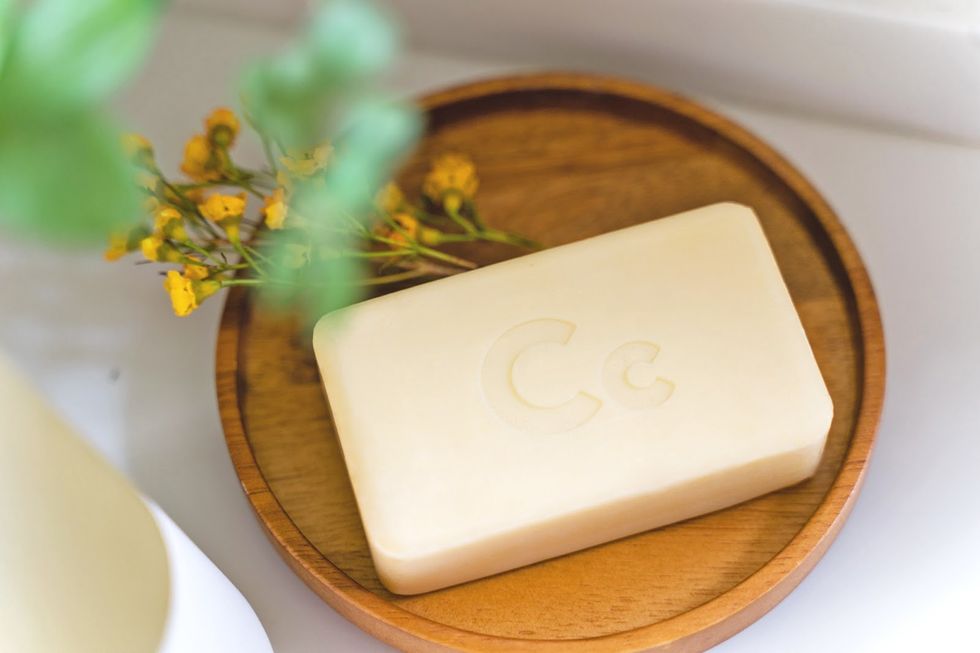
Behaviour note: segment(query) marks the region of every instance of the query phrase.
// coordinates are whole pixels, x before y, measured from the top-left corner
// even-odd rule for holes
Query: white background
[[[885,325],[889,360],[886,408],[866,486],[848,523],[825,558],[794,593],[760,621],[716,649],[724,652],[969,650],[980,593],[980,329],[980,149],[973,147],[969,123],[937,130],[919,120],[932,101],[947,116],[950,97],[919,98],[911,115],[887,106],[857,112],[808,110],[800,103],[817,92],[787,93],[787,102],[769,103],[780,84],[761,85],[759,93],[711,92],[709,83],[686,89],[762,136],[795,163],[829,199],[861,250],[877,288]],[[328,608],[280,561],[253,518],[230,464],[220,428],[213,388],[213,353],[221,300],[211,300],[189,319],[173,318],[152,266],[102,263],[97,253],[53,253],[7,239],[0,242],[0,344],[102,452],[153,498],[233,581],[255,608],[277,653],[387,650]],[[157,142],[163,167],[176,169],[182,144],[208,110],[233,98],[233,73],[248,56],[269,50],[285,37],[282,15],[261,21],[184,8],[171,16],[148,69],[121,101],[121,111],[132,126]],[[487,74],[555,63],[529,47],[523,63],[507,57],[416,50],[404,60],[395,85],[408,94]],[[966,19],[970,4],[908,3],[911,8],[940,7],[928,20]],[[647,77],[641,61],[622,66],[616,56],[593,67]],[[650,70],[664,70],[651,54]]]

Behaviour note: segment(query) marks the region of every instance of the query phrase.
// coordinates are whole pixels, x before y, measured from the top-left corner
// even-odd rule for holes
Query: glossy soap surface
[[[423,592],[496,573],[728,506],[807,478],[817,467],[832,417],[832,404],[801,325],[759,223],[750,209],[736,204],[718,204],[534,254],[373,299],[323,318],[314,333],[314,346],[377,571],[384,584],[397,594]]]

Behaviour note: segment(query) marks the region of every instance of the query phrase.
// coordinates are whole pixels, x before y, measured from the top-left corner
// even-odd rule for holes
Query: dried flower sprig
[[[534,249],[538,244],[522,236],[490,227],[483,219],[474,198],[480,183],[473,162],[459,153],[438,156],[422,182],[421,201],[413,204],[396,184],[390,183],[381,189],[368,222],[345,215],[304,215],[305,206],[292,202],[298,189],[321,186],[332,162],[332,148],[326,143],[303,152],[280,147],[260,133],[266,147],[268,169],[252,169],[238,165],[230,153],[240,133],[240,121],[230,109],[218,107],[204,120],[205,131],[188,139],[180,168],[187,181],[172,181],[158,168],[151,143],[139,135],[126,135],[123,144],[129,157],[139,170],[137,182],[144,193],[144,218],[128,231],[112,235],[104,258],[115,261],[138,249],[146,260],[180,266],[167,270],[164,285],[177,316],[187,316],[222,287],[241,285],[266,287],[290,284],[295,275],[281,275],[281,269],[294,270],[336,259],[356,259],[369,265],[372,273],[355,280],[358,284],[374,286],[426,277],[443,276],[474,268],[477,264],[440,249],[452,243],[487,241]],[[351,245],[343,248],[326,247],[310,231],[326,227],[341,234],[337,241]],[[248,211],[250,197],[262,205],[258,211]]]

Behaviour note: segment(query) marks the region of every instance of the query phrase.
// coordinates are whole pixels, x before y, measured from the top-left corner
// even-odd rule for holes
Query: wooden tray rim
[[[419,101],[423,109],[430,110],[445,105],[503,93],[563,90],[615,95],[652,104],[697,123],[739,146],[772,172],[804,202],[818,220],[838,256],[855,299],[863,357],[860,406],[852,438],[838,474],[816,511],[785,547],[756,572],[726,592],[686,612],[660,622],[593,638],[561,640],[508,638],[467,631],[419,616],[383,599],[356,583],[311,544],[283,509],[261,472],[245,431],[239,403],[239,331],[249,299],[244,287],[232,288],[227,297],[219,329],[216,352],[216,388],[221,419],[230,456],[245,493],[262,526],[290,567],[335,610],[370,634],[390,644],[420,650],[463,650],[596,651],[642,650],[670,644],[708,648],[733,635],[765,614],[797,586],[823,555],[850,513],[864,478],[882,408],[885,372],[884,336],[872,284],[856,248],[826,200],[780,154],[739,125],[679,95],[633,81],[582,73],[532,73],[472,82],[427,95]]]

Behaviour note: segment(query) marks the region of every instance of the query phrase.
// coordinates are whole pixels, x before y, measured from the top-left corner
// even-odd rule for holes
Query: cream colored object
[[[423,592],[482,577],[719,509],[797,482],[813,474],[821,456],[834,409],[798,317],[758,221],[750,209],[736,204],[719,204],[538,253],[374,299],[324,317],[315,328],[314,346],[378,574],[389,590],[405,594]]]
[[[44,402],[0,354],[0,566],[0,651],[22,653],[177,653],[198,652],[271,653],[271,646],[251,606],[222,573],[159,507],[143,498],[123,477],[97,455]]]
[[[167,552],[153,516],[140,497],[122,477],[88,448],[15,372],[0,355],[0,529],[0,650],[22,653],[151,653],[157,650],[167,622],[170,593]]]

